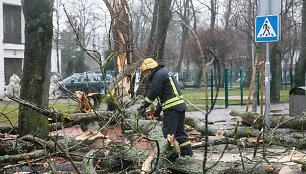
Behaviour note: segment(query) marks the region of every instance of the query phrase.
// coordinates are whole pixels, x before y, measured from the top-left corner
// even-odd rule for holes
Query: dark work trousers
[[[180,145],[180,147],[181,155],[184,156],[188,155],[191,156],[193,155],[192,148],[190,142],[190,141],[184,127],[185,125],[184,121],[185,119],[185,111],[180,111],[172,109],[167,109],[163,111],[164,116],[163,121],[163,125],[162,129],[164,137],[167,138],[167,134],[174,135],[174,136]]]

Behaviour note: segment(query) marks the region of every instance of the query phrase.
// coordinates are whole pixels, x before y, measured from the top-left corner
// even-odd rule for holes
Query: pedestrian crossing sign
[[[256,28],[255,37],[256,42],[269,42],[278,41],[280,37],[279,38],[280,34],[279,15],[274,15],[272,16],[257,16],[256,19],[256,25],[255,30]]]

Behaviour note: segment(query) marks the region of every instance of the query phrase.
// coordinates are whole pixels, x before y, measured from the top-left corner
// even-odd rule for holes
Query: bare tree
[[[55,16],[54,14],[56,21],[56,28],[54,28],[55,37],[56,47],[57,66],[57,69],[58,73],[61,73],[61,69],[60,65],[61,65],[59,57],[60,57],[59,54],[59,40],[60,34],[59,36],[60,30],[60,21],[61,15],[60,11],[62,2],[62,0],[56,0],[55,7],[54,6]]]
[[[148,46],[146,55],[154,57],[157,61],[162,61],[163,59],[164,50],[167,33],[168,28],[170,21],[172,17],[171,9],[171,0],[156,0],[155,3],[153,14],[153,19],[151,27],[151,32]]]
[[[298,53],[298,49],[300,48],[301,39],[300,34],[301,36],[301,22],[300,24],[301,13],[300,9],[302,5],[302,1],[287,0],[283,2],[282,24],[281,48],[283,60],[284,61],[283,74],[285,78],[291,81],[293,80],[293,73],[292,73],[294,58]]]
[[[196,17],[194,16],[192,16],[191,10],[191,4],[190,0],[184,0],[182,1],[175,1],[176,7],[177,8],[176,12],[179,16],[181,20],[182,20],[189,26],[192,19],[192,17]],[[188,37],[189,33],[189,32],[185,26],[181,24],[182,28],[181,41],[180,55],[178,63],[177,62],[176,72],[180,72],[182,64],[184,58],[185,48],[184,44]]]
[[[295,87],[304,86],[305,84],[306,58],[306,0],[303,0],[302,15],[302,23],[301,40],[301,53],[297,62],[296,65],[294,79],[294,85]],[[301,93],[303,93],[302,91]]]
[[[69,1],[67,6],[65,8],[67,7],[67,11],[69,14],[70,19],[73,20],[73,24],[74,26],[77,30],[78,37],[80,41],[81,44],[82,42],[82,47],[86,48],[90,47],[91,49],[91,41],[93,38],[94,33],[97,28],[101,27],[100,23],[101,19],[100,20],[101,14],[98,14],[98,5],[92,1],[82,0],[78,0],[76,1]],[[77,49],[79,50],[75,50],[76,61],[74,61],[75,66],[74,67],[74,72],[83,72],[87,70],[88,68],[85,63],[85,53],[84,49]],[[68,21],[67,23],[69,25],[70,25]]]
[[[48,107],[48,100],[50,77],[51,51],[53,31],[52,13],[53,9],[53,5],[52,1],[44,0],[27,0],[22,2],[25,19],[25,46],[24,61],[23,74],[21,82],[21,98],[32,102],[44,108]],[[39,113],[29,108],[20,105],[18,125],[19,125],[18,131],[20,136],[31,134],[39,137],[46,138],[48,134],[48,119]]]

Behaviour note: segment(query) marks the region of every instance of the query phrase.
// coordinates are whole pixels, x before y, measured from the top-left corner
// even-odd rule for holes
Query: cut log
[[[194,128],[198,131],[204,134],[205,134],[205,121],[201,119],[192,118],[188,117],[186,117],[185,120],[185,124],[190,126]],[[215,135],[216,133],[219,129],[219,127],[216,127],[218,126],[212,124],[208,124],[208,135]]]
[[[269,133],[265,133],[264,135],[264,139],[266,142],[270,142],[276,145],[278,145],[284,147],[295,147],[299,149],[306,149],[306,140],[305,136],[297,136],[293,137],[289,135],[289,136],[278,135],[276,134],[274,135]],[[245,137],[256,137],[260,136],[260,131],[256,129],[249,127],[241,127],[239,126],[235,132],[235,129],[226,130],[222,130],[224,135],[225,134],[229,137],[234,137],[238,138]],[[188,118],[186,124],[197,129],[197,130],[203,134],[205,134],[205,126],[204,122],[198,119],[196,119]],[[214,125],[210,125],[209,123],[208,128],[209,135],[215,135],[218,133],[219,129]]]
[[[275,116],[271,116],[270,121],[271,122],[270,127],[275,128],[275,127],[282,128],[286,128],[297,129],[301,130],[304,128],[306,128],[306,113],[303,113],[296,117],[282,116],[281,117]],[[263,122],[264,118],[263,115],[257,114],[259,113],[244,112],[240,112],[231,110],[229,114],[229,115],[234,116],[238,116],[242,118],[242,124],[248,126],[252,126],[258,129],[261,129],[263,126]]]

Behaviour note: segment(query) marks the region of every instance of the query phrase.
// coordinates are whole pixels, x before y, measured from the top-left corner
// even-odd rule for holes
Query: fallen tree
[[[276,134],[268,132],[258,131],[260,130],[250,127],[243,127],[239,126],[239,122],[236,127],[233,129],[226,130],[220,129],[217,126],[208,124],[208,130],[209,135],[217,135],[220,137],[226,136],[229,137],[233,137],[237,139],[244,137],[263,137],[263,138],[266,142],[285,147],[295,147],[299,149],[306,149],[306,137],[302,135],[296,134],[288,135],[288,136]],[[190,126],[195,128],[195,129],[203,134],[205,134],[205,121],[200,119],[187,118],[186,120],[186,124]],[[230,141],[227,143],[232,142],[233,144],[237,144],[238,143],[234,141]],[[203,146],[207,143],[202,143],[202,147]]]
[[[303,130],[303,128],[306,128],[306,114],[305,112],[295,117],[283,116],[271,116],[270,119],[270,127],[273,128],[277,127],[278,128],[289,128],[294,129]],[[260,129],[263,127],[264,123],[264,116],[260,114],[256,113],[248,112],[240,112],[232,110],[229,113],[229,115],[236,117],[241,117],[242,121],[241,123],[246,126],[252,126],[258,129]]]
[[[48,149],[48,154],[42,149],[14,154],[14,140],[10,141],[12,149],[11,155],[0,156],[0,160],[2,165],[8,162],[13,164],[18,162],[26,156],[29,161],[39,158],[44,159],[47,154],[48,157],[57,155],[70,160],[72,164],[76,161],[82,161],[82,168],[74,169],[84,173],[94,173],[99,171],[95,165],[99,163],[101,167],[112,169],[112,166],[125,166],[122,160],[132,162],[138,172],[143,161],[148,161],[149,171],[158,170],[165,168],[185,173],[203,173],[203,161],[196,158],[187,157],[187,158],[178,157],[178,152],[175,146],[169,146],[168,142],[162,135],[161,125],[155,120],[140,120],[136,110],[138,104],[131,106],[134,102],[130,102],[125,108],[124,113],[125,117],[115,111],[109,112],[95,112],[70,114],[66,115],[68,119],[58,119],[69,125],[84,123],[100,122],[100,126],[102,125],[107,126],[112,120],[116,120],[116,125],[125,125],[124,129],[130,129],[131,131],[126,130],[125,135],[118,135],[120,142],[111,145],[106,143],[100,149],[90,149],[86,153],[81,155],[72,153],[72,151],[88,146],[99,139],[108,140],[108,137],[102,135],[92,139],[89,137],[95,137],[95,133],[89,135],[84,132],[85,135],[80,139],[74,137],[67,139],[67,137],[56,141],[52,138],[50,141],[41,140],[31,136],[27,136],[17,139],[20,142],[32,143],[42,148]],[[254,147],[258,147],[258,142],[249,142],[239,138],[246,137],[262,137],[264,134],[264,140],[278,145],[289,147],[296,147],[301,149],[305,149],[305,138],[296,136],[286,137],[264,133],[256,129],[238,126],[234,129],[228,130],[220,130],[217,125],[209,124],[208,131],[210,135],[217,135],[221,137],[213,140],[209,139],[208,143],[202,142],[193,145],[194,148],[209,146],[214,146],[222,144],[235,144],[241,148]],[[208,172],[220,172],[228,169],[232,169],[232,163],[219,161],[215,162],[207,160]],[[203,120],[192,119],[186,118],[186,123],[195,128],[202,133],[205,133],[205,125]],[[151,146],[153,150],[142,150],[133,145],[142,139],[145,139],[151,142]],[[247,170],[240,165],[234,169],[240,171]],[[40,112],[50,115],[50,111],[44,110]],[[10,168],[9,166],[4,166],[3,171]],[[136,134],[135,138],[128,138]],[[99,128],[97,135],[101,130]],[[226,135],[227,139],[222,135]],[[220,158],[223,156],[220,153]],[[22,164],[27,166],[27,163]],[[50,117],[57,119],[57,117]]]

